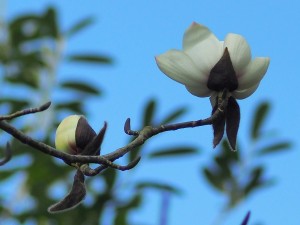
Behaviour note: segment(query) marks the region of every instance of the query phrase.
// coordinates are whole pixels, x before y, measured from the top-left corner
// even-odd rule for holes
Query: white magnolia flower
[[[183,38],[183,51],[175,50],[171,50],[156,57],[156,61],[158,66],[162,72],[172,79],[186,86],[187,90],[195,96],[202,97],[214,96],[218,92],[220,87],[215,88],[215,83],[209,86],[208,83],[212,70],[220,60],[220,59],[225,56],[228,49],[227,62],[230,61],[231,69],[233,65],[232,73],[230,79],[220,75],[217,82],[223,88],[229,89],[231,96],[237,99],[242,99],[247,97],[254,93],[268,68],[270,60],[268,57],[258,57],[251,60],[251,53],[249,45],[241,35],[230,33],[227,35],[224,41],[219,41],[217,37],[206,27],[194,22],[186,31]],[[228,85],[231,81],[233,74],[236,85],[228,87]],[[222,64],[213,72],[222,73]],[[224,82],[228,84],[222,84]]]

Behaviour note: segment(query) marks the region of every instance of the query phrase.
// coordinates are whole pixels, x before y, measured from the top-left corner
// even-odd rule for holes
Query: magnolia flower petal
[[[56,131],[55,143],[56,149],[63,151],[70,151],[71,147],[72,146],[76,146],[75,134],[78,122],[81,117],[82,116],[76,115],[73,115],[66,117],[59,125]]]
[[[183,49],[186,50],[194,46],[200,42],[206,39],[211,38],[218,40],[212,32],[206,27],[195,22],[193,22],[189,28],[186,31],[183,38]]]
[[[207,85],[203,85],[201,84],[197,86],[187,86],[186,84],[186,89],[192,94],[199,97],[207,97],[211,95],[212,91],[205,86]]]
[[[224,43],[224,49],[227,47],[229,51],[232,63],[236,73],[238,74],[250,63],[251,57],[251,51],[249,46],[245,38],[240,35],[231,33],[229,33],[226,37]]]
[[[259,82],[258,84],[256,84],[253,86],[247,89],[241,90],[237,90],[232,93],[232,96],[236,98],[237,99],[243,99],[248,97],[254,93],[258,87],[259,86]]]
[[[171,50],[167,52],[156,57],[156,62],[160,70],[165,74],[172,79],[185,85],[187,85],[196,86],[197,84],[202,85],[206,85],[207,77],[202,73],[197,68],[191,59],[184,52],[176,50]]]
[[[243,89],[247,89],[253,86],[261,81],[267,70],[270,62],[270,58],[266,57],[258,57],[251,61],[251,62],[245,69],[245,70],[241,76],[239,77],[238,78],[238,82],[239,84],[238,89],[243,90]]]
[[[223,54],[223,47],[222,42],[221,42],[213,35],[209,35],[207,38],[202,40],[195,45],[191,48],[187,49],[184,50],[188,56],[192,59],[194,63],[200,71],[208,77],[211,69],[213,68],[215,64],[219,61]]]

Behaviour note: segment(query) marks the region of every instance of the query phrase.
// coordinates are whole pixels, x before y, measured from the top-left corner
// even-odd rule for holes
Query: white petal
[[[258,84],[256,84],[253,86],[247,89],[241,90],[237,90],[232,93],[232,96],[236,98],[237,99],[243,99],[248,97],[254,93],[258,87],[259,86],[259,82]]]
[[[224,49],[227,47],[229,51],[232,63],[234,68],[237,75],[250,63],[251,57],[251,51],[249,46],[245,38],[240,35],[236,34],[229,33],[226,37],[224,43]]]
[[[206,85],[207,79],[207,77],[199,71],[192,61],[184,52],[176,50],[171,50],[167,52],[156,57],[156,62],[160,70],[165,74],[172,79],[185,85],[188,85],[195,86],[198,84]]]
[[[59,124],[59,125],[56,131],[55,143],[56,149],[63,151],[67,151],[70,150],[70,145],[75,145],[75,134],[78,122],[81,116],[77,115],[72,115],[67,117]]]
[[[238,89],[246,89],[253,86],[261,81],[267,70],[270,62],[270,58],[266,57],[258,57],[251,61],[251,62],[245,69],[245,70],[238,79],[238,83],[239,83]]]
[[[212,69],[215,64],[219,61],[222,56],[223,52],[223,44],[211,33],[212,34],[208,35],[206,39],[203,39],[197,43],[192,47],[184,50],[190,57],[199,70],[208,77],[211,69]]]
[[[205,86],[207,85],[200,85],[196,86],[186,86],[186,89],[192,94],[199,97],[207,97],[211,95],[212,94],[212,90],[209,89]]]
[[[197,43],[202,41],[208,38],[213,38],[209,36],[213,36],[217,41],[217,39],[211,31],[206,27],[197,23],[193,22],[189,28],[186,31],[183,38],[183,49],[186,50],[196,45]]]

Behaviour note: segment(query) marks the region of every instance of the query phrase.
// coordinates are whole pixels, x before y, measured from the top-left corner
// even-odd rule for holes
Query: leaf
[[[110,64],[112,63],[112,59],[106,56],[95,54],[77,54],[79,55],[73,54],[75,55],[68,56],[67,59],[72,62],[81,62],[86,63],[103,64]]]
[[[51,7],[49,7],[46,12],[43,19],[44,19],[43,23],[40,28],[41,30],[41,32],[43,32],[45,36],[49,36],[48,35],[56,39],[59,38],[59,30],[57,20],[57,14],[55,9]]]
[[[72,36],[77,33],[81,31],[83,29],[87,27],[93,23],[95,22],[93,21],[95,21],[93,17],[89,17],[85,18],[81,20],[72,26],[65,34],[67,36]]]
[[[262,102],[256,109],[256,110],[254,114],[251,130],[251,137],[254,141],[255,140],[259,137],[261,129],[262,126],[270,110],[270,104],[267,102]]]
[[[131,210],[140,206],[142,199],[142,197],[139,193],[138,195],[136,195],[128,202],[124,205],[122,205],[116,208],[116,212],[117,212],[113,223],[111,224],[118,225],[128,225],[128,218]]]
[[[15,112],[25,108],[29,106],[30,105],[29,101],[17,99],[9,98],[1,98],[0,100],[0,104],[8,104],[10,107],[10,112]]]
[[[116,170],[112,169],[106,169],[103,173],[103,177],[106,183],[106,190],[108,191],[112,190],[115,184],[117,177],[117,175]]]
[[[145,109],[144,113],[143,126],[146,126],[153,125],[153,121],[156,109],[156,107],[157,105],[155,100],[150,100],[146,106]]]
[[[222,149],[222,153],[223,157],[230,159],[230,161],[239,161],[240,159],[239,151],[234,151],[236,152],[231,151],[231,148],[229,144],[228,139],[227,141],[226,139],[222,141],[221,145]]]
[[[137,184],[136,188],[139,190],[145,189],[148,188],[155,189],[161,191],[165,191],[178,195],[182,193],[182,191],[180,189],[176,188],[175,187],[168,184],[164,184],[159,182],[151,182],[147,181],[149,182],[141,182]]]
[[[100,93],[100,92],[97,88],[92,86],[93,85],[83,83],[81,82],[65,82],[60,85],[64,88],[72,89],[78,91],[84,92],[88,94],[97,95],[101,94]]]
[[[267,147],[263,148],[257,152],[257,155],[263,155],[271,153],[276,153],[281,151],[288,150],[292,147],[292,144],[290,142],[286,141],[284,142],[282,142],[271,145]]]
[[[206,179],[208,180],[211,185],[217,189],[217,190],[222,191],[224,190],[223,185],[222,179],[220,179],[220,176],[213,174],[208,168],[204,168],[203,171],[204,174]]]
[[[37,30],[38,32],[37,26],[39,26],[41,20],[40,16],[33,14],[26,14],[28,15],[21,16],[10,22],[9,27],[10,38],[11,44],[15,47],[28,40],[30,40],[34,39],[38,37]],[[29,30],[24,29],[27,24],[33,25],[31,26],[35,28],[30,32],[27,31]]]
[[[147,156],[150,158],[156,158],[173,157],[178,157],[191,156],[196,154],[200,152],[195,149],[196,148],[190,147],[177,147],[173,148],[170,148],[158,150],[154,152],[152,152]]]
[[[170,114],[163,120],[162,120],[161,124],[167,124],[172,122],[183,115],[187,112],[187,109],[185,108],[180,108],[176,110]]]
[[[264,168],[260,166],[255,168],[251,171],[251,176],[249,181],[247,185],[245,186],[244,191],[245,195],[247,195],[259,186],[260,186],[260,180],[262,175],[264,171]]]
[[[83,112],[82,107],[82,106],[81,102],[76,101],[73,101],[69,102],[58,104],[55,106],[57,111],[64,109],[70,110],[77,113],[81,113]]]
[[[231,162],[229,158],[222,156],[216,156],[215,159],[216,164],[218,165],[220,169],[219,171],[220,171],[222,175],[222,179],[226,179],[227,178],[232,177],[231,169],[230,168],[230,164]]]

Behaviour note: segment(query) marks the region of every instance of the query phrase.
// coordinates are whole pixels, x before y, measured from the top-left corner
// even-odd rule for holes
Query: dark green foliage
[[[292,144],[290,142],[286,141],[280,141],[282,142],[275,143],[265,147],[257,151],[257,154],[260,155],[266,155],[270,153],[276,153],[282,151],[289,150],[292,146]]]
[[[149,101],[145,108],[144,113],[143,127],[145,126],[149,126],[154,124],[150,124],[153,123],[155,118],[154,119],[156,112],[156,107],[157,109],[156,101],[152,99],[152,100]]]
[[[200,152],[198,150],[193,147],[181,146],[183,147],[177,147],[169,148],[159,149],[148,154],[148,157],[151,158],[164,158],[175,157],[179,157],[192,156]]]
[[[84,93],[94,95],[100,95],[100,90],[99,92],[98,88],[94,87],[90,84],[86,84],[82,82],[75,82],[69,81],[71,82],[65,82],[61,84],[62,87],[66,89],[70,89],[74,91],[78,91]]]
[[[264,102],[260,104],[258,108],[257,106],[255,113],[254,112],[253,122],[251,128],[251,138],[254,140],[258,138],[261,134],[261,129],[263,125],[270,110],[270,105],[268,102]]]
[[[101,64],[99,65],[106,64],[111,64],[112,62],[111,58],[110,58],[106,56],[98,55],[99,54],[89,53],[90,54],[84,53],[86,54],[81,54],[71,55],[67,58],[69,61],[78,63],[79,62],[86,63]]]
[[[74,35],[82,30],[83,30],[89,26],[94,23],[94,21],[93,17],[88,17],[86,18],[85,18],[81,20],[75,24],[69,29],[68,30],[65,34],[68,38],[68,36],[72,36]]]
[[[168,184],[164,184],[161,182],[154,182],[148,181],[146,182],[139,182],[136,187],[137,190],[151,189],[155,189],[159,191],[163,191],[170,192],[170,193],[178,195],[182,193],[182,191],[177,188],[172,186]]]

